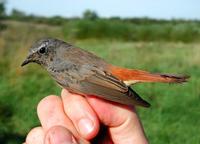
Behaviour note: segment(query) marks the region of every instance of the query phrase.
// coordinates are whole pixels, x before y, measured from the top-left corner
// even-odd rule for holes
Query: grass
[[[28,131],[39,124],[36,112],[36,108],[39,101],[44,97],[51,94],[55,94],[59,95],[61,90],[49,76],[46,72],[37,65],[32,65],[22,68],[19,66],[25,57],[32,42],[41,37],[47,36],[51,36],[63,39],[95,53],[109,62],[113,64],[130,68],[135,68],[147,70],[154,72],[174,73],[187,74],[191,76],[190,82],[181,85],[155,84],[138,84],[133,87],[140,95],[151,103],[152,107],[148,109],[138,107],[138,112],[150,143],[154,143],[159,144],[166,143],[181,144],[179,143],[191,144],[200,143],[200,123],[199,119],[200,115],[199,107],[200,97],[200,80],[199,76],[200,72],[199,66],[200,58],[200,51],[199,47],[200,43],[187,43],[161,42],[157,41],[151,42],[128,42],[92,39],[87,40],[65,39],[62,28],[54,26],[38,25],[34,25],[30,23],[23,23],[6,21],[7,29],[0,32],[0,91],[0,143],[9,143],[13,144],[23,142]]]

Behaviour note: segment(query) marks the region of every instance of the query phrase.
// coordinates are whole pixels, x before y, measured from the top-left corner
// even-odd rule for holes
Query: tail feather
[[[158,75],[164,79],[166,79],[166,82],[179,83],[187,82],[189,77],[190,76],[185,75],[181,75],[167,74],[155,74]]]
[[[138,70],[122,68],[114,66],[111,69],[111,73],[118,78],[122,80],[128,85],[129,85],[140,82],[155,82],[172,83],[180,83],[187,82],[189,76],[182,75],[166,74],[154,74],[149,72]]]

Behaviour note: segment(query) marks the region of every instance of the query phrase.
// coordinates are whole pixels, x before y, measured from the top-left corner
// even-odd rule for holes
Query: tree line
[[[16,9],[13,9],[9,15],[6,15],[5,10],[5,3],[0,3],[0,22],[3,20],[13,20],[25,22],[29,22],[43,24],[61,26],[66,37],[80,39],[98,38],[99,39],[110,39],[128,41],[171,41],[192,42],[196,42],[200,41],[200,21],[198,20],[171,19],[171,20],[145,18],[125,18],[115,17],[105,18],[99,17],[96,11],[86,10],[81,17],[66,18],[59,16],[47,17],[32,15],[28,15],[24,12]],[[4,25],[0,25],[1,30],[3,26]]]

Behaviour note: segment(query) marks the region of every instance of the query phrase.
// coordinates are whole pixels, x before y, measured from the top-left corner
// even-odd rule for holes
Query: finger
[[[45,132],[52,127],[55,126],[59,125],[65,127],[71,131],[76,137],[79,137],[79,135],[75,128],[74,128],[73,124],[69,118],[66,115],[64,111],[62,102],[60,97],[54,96],[49,96],[40,101],[40,103],[38,105],[37,110],[38,116],[42,126]]]
[[[26,143],[24,144],[44,144],[44,138],[45,136],[44,131],[42,127],[35,127],[37,128],[33,128],[28,134],[26,138]]]
[[[95,113],[90,106],[87,101],[84,97],[76,94],[72,94],[70,93],[66,90],[62,90],[62,91],[61,95],[63,100],[64,106],[65,111],[68,116],[72,121],[79,133],[85,138],[89,140],[90,139],[94,138],[97,134],[99,130],[99,122],[97,117]]]
[[[110,135],[114,143],[122,144],[127,143],[140,143],[144,144],[148,143],[144,133],[143,128],[137,115],[134,109],[127,106],[126,106],[114,103],[111,103],[107,101],[93,97],[89,96],[87,99],[90,104],[93,108],[101,121],[104,124],[109,127],[109,129]]]
[[[62,126],[55,126],[51,128],[47,131],[47,133],[45,137],[45,144],[77,144],[77,143],[73,137],[72,133],[69,130]]]

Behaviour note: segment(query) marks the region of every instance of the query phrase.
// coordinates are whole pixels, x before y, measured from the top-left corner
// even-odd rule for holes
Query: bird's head
[[[48,64],[52,62],[54,58],[55,52],[56,54],[56,49],[58,48],[61,43],[63,43],[63,42],[57,39],[51,38],[43,38],[43,39],[36,41],[32,46],[29,51],[29,53],[27,57],[21,65],[22,66],[26,65],[32,62],[37,63],[43,66],[48,66]]]

